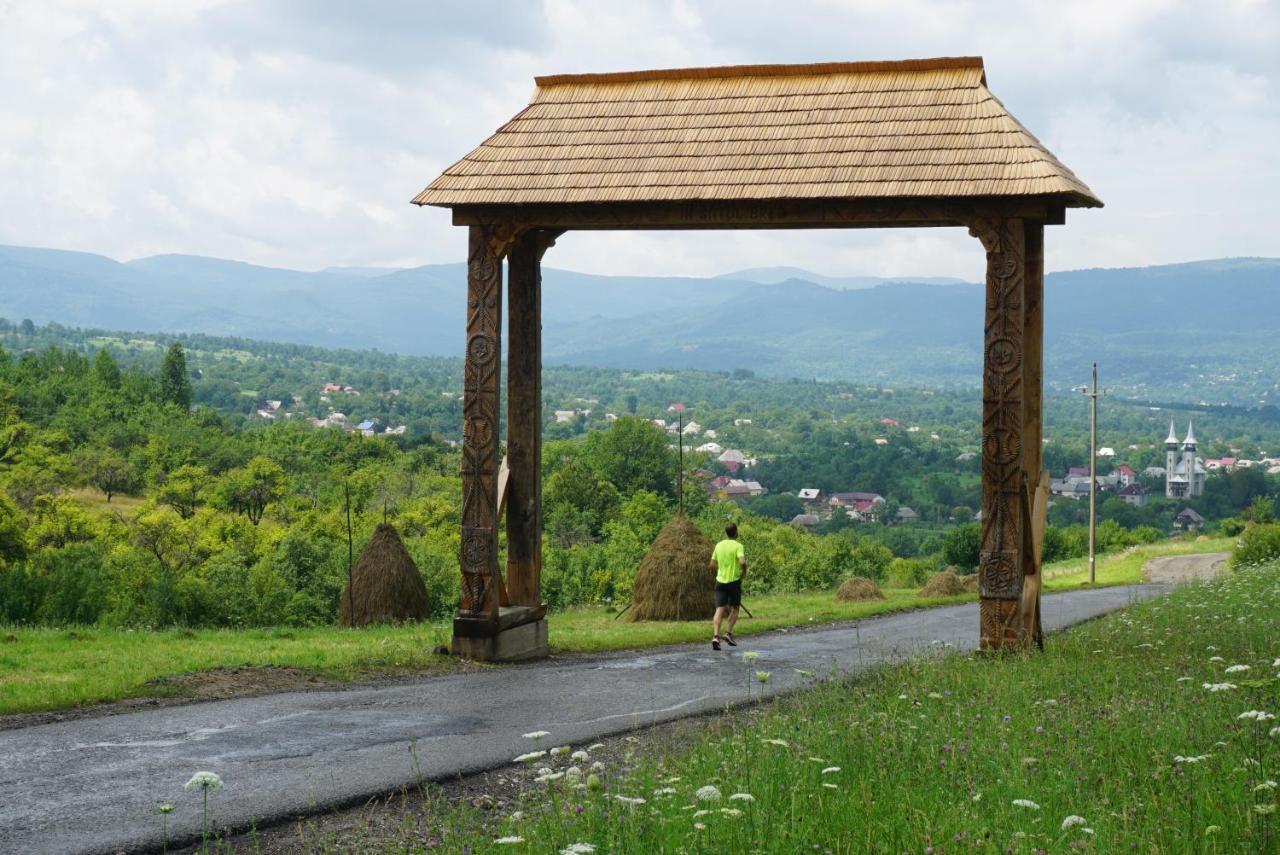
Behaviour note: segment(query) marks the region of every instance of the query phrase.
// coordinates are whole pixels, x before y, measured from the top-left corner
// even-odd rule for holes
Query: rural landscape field
[[[0,853],[958,853],[1280,853],[1280,246],[1276,218],[1280,10],[1258,3],[940,3],[501,0],[423,4],[0,4],[0,393]]]

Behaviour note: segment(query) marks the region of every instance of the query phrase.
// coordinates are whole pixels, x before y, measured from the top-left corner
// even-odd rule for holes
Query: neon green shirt
[[[741,579],[741,572],[740,559],[744,557],[744,547],[738,540],[726,539],[721,541],[715,546],[712,557],[718,566],[716,581],[720,583],[729,583]]]

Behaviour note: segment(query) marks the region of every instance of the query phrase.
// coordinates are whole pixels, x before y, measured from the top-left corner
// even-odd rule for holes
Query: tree
[[[749,500],[746,504],[746,509],[753,513],[783,522],[788,522],[798,515],[804,513],[804,505],[798,498],[792,495],[779,493],[757,497]]]
[[[229,510],[244,514],[254,526],[259,524],[268,506],[282,497],[285,474],[282,468],[272,460],[261,456],[256,456],[250,460],[246,466],[229,471],[220,480],[217,486],[217,494],[222,505]]]
[[[977,523],[969,523],[952,528],[943,539],[943,556],[947,563],[961,569],[970,570],[978,566],[981,543],[981,526]]]
[[[647,490],[669,498],[676,497],[676,461],[674,453],[668,448],[668,440],[664,432],[644,419],[632,416],[624,416],[613,423],[609,430],[591,433],[587,438],[587,456],[593,468],[605,479],[613,484],[621,495],[626,496],[639,491]]]
[[[188,464],[179,467],[168,474],[156,492],[155,499],[157,503],[168,506],[178,513],[182,519],[190,519],[204,499],[204,495],[212,480],[207,468],[199,465]]]
[[[126,492],[135,487],[138,480],[134,469],[122,455],[113,449],[105,447],[91,447],[82,450],[77,456],[78,469],[85,482],[101,490],[109,504],[114,494]]]
[[[113,390],[121,388],[122,375],[118,364],[108,349],[103,348],[98,351],[94,361],[94,377],[100,387]]]
[[[185,410],[189,410],[192,402],[192,390],[184,352],[180,343],[175,341],[166,352],[160,372],[159,383],[161,400],[178,406]]]
[[[20,331],[22,335],[29,337],[34,336],[35,332],[35,326],[33,322],[30,318],[24,318],[20,324]]]

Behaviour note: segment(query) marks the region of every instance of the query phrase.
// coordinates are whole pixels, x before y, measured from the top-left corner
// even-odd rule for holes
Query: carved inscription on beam
[[[986,248],[987,264],[984,340],[982,446],[982,525],[979,573],[981,647],[1003,649],[1017,645],[1017,609],[1022,586],[1025,514],[1023,427],[1025,305],[1024,301],[1025,247],[1023,221],[1015,218],[992,218],[972,222],[970,230]]]
[[[498,612],[497,484],[499,460],[499,382],[501,353],[502,261],[513,237],[510,227],[478,225],[470,227],[467,275],[467,334],[464,371],[462,474],[462,534],[460,561],[462,578],[461,601],[454,634],[459,634],[459,623],[491,623],[496,631]]]

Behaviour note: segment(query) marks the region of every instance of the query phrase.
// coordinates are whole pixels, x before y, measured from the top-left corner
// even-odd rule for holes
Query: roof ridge
[[[771,64],[641,70],[637,71],[548,75],[535,77],[535,83],[540,87],[580,83],[615,83],[660,80],[803,76],[813,76],[842,73],[877,73],[926,71],[971,68],[984,69],[983,60],[981,56],[965,56],[899,60],[833,62],[802,64]]]

